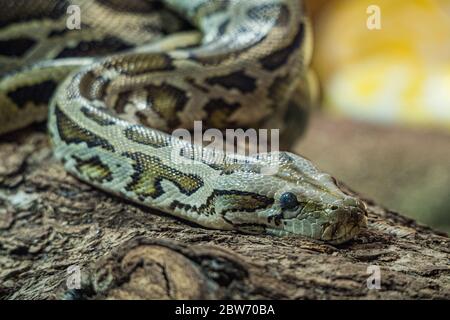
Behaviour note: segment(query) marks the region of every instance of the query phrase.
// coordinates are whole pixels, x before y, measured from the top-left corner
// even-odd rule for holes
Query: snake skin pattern
[[[46,119],[48,104],[48,126],[55,156],[63,162],[65,169],[83,181],[108,192],[209,228],[278,235],[299,235],[334,243],[342,243],[354,237],[366,224],[365,206],[359,199],[347,195],[340,190],[332,177],[317,170],[308,160],[288,152],[274,152],[245,157],[235,162],[230,154],[221,154],[226,161],[215,163],[210,160],[217,156],[217,151],[177,139],[166,133],[176,128],[192,129],[194,121],[202,121],[206,126],[220,129],[258,126],[279,114],[297,95],[298,88],[305,84],[310,56],[311,36],[303,6],[299,0],[172,0],[158,1],[80,0],[76,1],[0,1],[4,13],[0,19],[0,134]],[[82,23],[79,31],[66,28],[68,6],[75,4],[80,8]],[[192,153],[181,156],[190,161],[173,161],[174,150],[179,150],[180,143]],[[274,163],[269,159],[276,159],[277,170],[268,175],[265,169]]]

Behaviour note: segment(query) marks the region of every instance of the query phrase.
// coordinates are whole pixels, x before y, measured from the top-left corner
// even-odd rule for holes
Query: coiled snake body
[[[4,133],[45,118],[49,101],[48,126],[55,156],[62,161],[66,169],[80,179],[106,191],[210,228],[279,235],[301,235],[338,244],[353,238],[366,223],[364,206],[361,201],[342,192],[328,174],[321,173],[306,159],[287,152],[276,152],[245,157],[239,161],[210,162],[218,152],[187,141],[181,145],[191,151],[191,155],[184,154],[180,157],[187,161],[173,161],[174,150],[179,150],[181,142],[165,132],[178,128],[192,129],[195,119],[217,129],[255,126],[273,117],[296,97],[296,91],[306,80],[309,50],[309,30],[302,6],[298,0],[232,0],[226,1],[204,0],[166,0],[161,2],[136,0],[123,2],[111,0],[80,1],[20,1],[0,3],[5,12],[0,21],[0,66],[2,73],[0,84],[0,133]],[[79,5],[82,21],[80,29],[67,30],[67,7],[72,4]],[[275,157],[277,170],[268,175],[265,170]],[[200,32],[175,33],[185,28],[186,24],[192,25]],[[231,159],[230,155],[222,154],[224,159]]]

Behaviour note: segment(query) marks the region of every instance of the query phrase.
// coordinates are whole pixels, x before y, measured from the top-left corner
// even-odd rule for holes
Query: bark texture
[[[356,239],[344,245],[334,246],[301,238],[282,238],[247,235],[231,232],[204,229],[146,208],[139,207],[104,193],[82,183],[66,173],[61,165],[52,156],[46,133],[41,129],[31,128],[3,138],[0,144],[0,297],[4,299],[118,298],[123,299],[145,298],[192,299],[198,298],[265,299],[340,299],[345,298],[368,299],[450,299],[450,242],[448,237],[399,214],[379,206],[368,199],[364,199],[369,207],[369,228]],[[79,266],[82,277],[82,288],[78,290],[67,290],[68,270],[69,266]],[[367,289],[368,265],[380,266],[381,273],[381,290]]]

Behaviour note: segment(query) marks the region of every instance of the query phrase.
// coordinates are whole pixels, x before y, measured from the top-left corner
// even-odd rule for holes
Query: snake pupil
[[[299,203],[296,196],[293,193],[289,192],[285,192],[287,193],[283,193],[280,198],[280,205],[282,209],[293,209],[297,207],[298,207]]]

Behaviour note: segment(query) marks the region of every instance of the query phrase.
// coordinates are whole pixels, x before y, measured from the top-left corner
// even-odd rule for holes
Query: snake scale
[[[321,172],[309,161],[293,153],[276,151],[243,157],[240,161],[210,162],[218,151],[187,141],[182,145],[202,157],[182,156],[191,161],[174,161],[173,154],[180,146],[180,140],[167,133],[176,128],[192,129],[194,121],[202,121],[206,126],[220,129],[231,128],[250,128],[276,116],[291,101],[295,99],[299,86],[305,83],[310,56],[311,34],[302,3],[297,0],[175,0],[153,1],[136,0],[56,1],[0,1],[3,13],[0,18],[0,134],[8,132],[48,118],[48,129],[56,158],[62,161],[66,170],[85,182],[112,194],[209,228],[279,236],[298,235],[338,244],[353,238],[366,226],[366,211],[362,201],[341,191],[331,176]],[[75,4],[80,10],[81,24],[79,28],[67,28],[68,7]],[[277,170],[269,175],[264,170],[276,154]],[[230,159],[229,153],[222,159]]]

